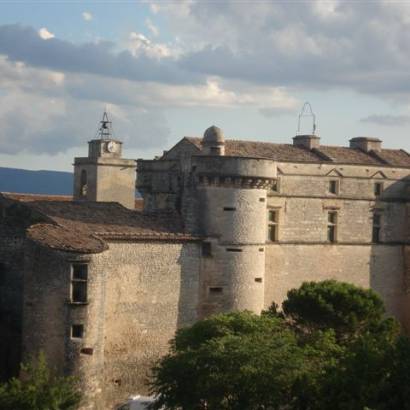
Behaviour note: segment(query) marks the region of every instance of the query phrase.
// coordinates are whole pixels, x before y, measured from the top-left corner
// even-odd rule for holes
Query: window
[[[88,269],[88,264],[72,264],[71,291],[71,302],[76,303],[87,303],[87,291]]]
[[[380,196],[382,194],[383,190],[383,183],[381,182],[376,182],[374,185],[374,195],[376,196]]]
[[[76,325],[72,325],[71,330],[71,338],[83,338],[84,330],[84,326],[80,324],[74,324]]]
[[[379,243],[381,238],[380,239],[381,229],[381,214],[377,213],[376,212],[373,216],[372,238],[372,242],[375,243]]]
[[[80,185],[81,183],[80,190],[80,196],[82,197],[86,197],[87,195],[87,187],[88,189],[87,182],[87,171],[83,169],[81,172],[81,176]]]
[[[223,210],[226,211],[234,211],[237,209],[234,207],[224,207]]]
[[[226,248],[226,251],[229,252],[242,252],[242,249],[240,248]]]
[[[279,241],[278,240],[278,227],[279,211],[277,210],[269,210],[268,215],[268,241],[273,242]]]
[[[202,245],[202,256],[207,257],[211,257],[212,255],[212,246],[210,242],[203,242]]]
[[[272,184],[271,189],[272,192],[277,192],[275,193],[279,192],[279,180],[277,179],[275,180],[274,180]]]
[[[263,282],[263,279],[260,277],[258,277],[254,279],[256,281],[254,282],[261,283]]]
[[[339,192],[339,181],[337,180],[330,180],[328,190],[329,188],[329,193],[336,194],[340,193]]]
[[[259,198],[260,203],[261,202],[265,202],[266,201],[265,198]]]
[[[6,265],[4,263],[0,262],[0,286],[4,286],[6,283]]]
[[[336,242],[337,226],[337,212],[335,211],[329,211],[328,214],[327,234],[327,241],[330,242]]]
[[[209,293],[212,294],[222,294],[223,292],[223,287],[209,287]]]

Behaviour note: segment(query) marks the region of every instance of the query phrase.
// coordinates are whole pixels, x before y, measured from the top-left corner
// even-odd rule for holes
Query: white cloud
[[[38,35],[44,40],[48,40],[53,38],[56,36],[53,33],[49,32],[47,28],[43,27],[38,30]]]
[[[93,15],[89,12],[86,11],[82,12],[82,18],[86,21],[91,21],[93,19]]]
[[[166,57],[170,57],[172,55],[172,51],[167,45],[159,43],[154,43],[141,33],[131,32],[129,36],[128,48],[133,56],[138,56],[142,54],[150,58],[154,58],[159,59]]]
[[[150,21],[152,20],[148,18],[145,20],[145,24],[152,35],[156,37],[157,36],[159,35],[159,30],[157,26],[152,23],[154,22]]]

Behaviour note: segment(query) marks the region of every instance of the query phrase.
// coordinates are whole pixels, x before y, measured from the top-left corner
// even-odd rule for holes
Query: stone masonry
[[[336,279],[376,290],[384,300],[388,313],[396,317],[410,331],[409,298],[410,280],[409,181],[410,155],[402,150],[384,149],[380,140],[366,137],[352,138],[349,147],[322,146],[319,136],[297,135],[291,145],[226,139],[220,129],[214,126],[205,131],[203,138],[184,138],[161,157],[151,160],[124,160],[120,141],[108,138],[89,141],[89,157],[75,159],[74,199],[0,193],[0,329],[4,336],[0,344],[1,378],[17,373],[19,362],[42,350],[60,374],[75,374],[81,379],[84,393],[83,409],[109,409],[125,400],[130,394],[147,393],[151,366],[167,351],[169,342],[177,329],[215,313],[246,309],[259,313],[274,302],[281,304],[288,290],[308,280]],[[135,209],[135,187],[143,195],[143,210]]]

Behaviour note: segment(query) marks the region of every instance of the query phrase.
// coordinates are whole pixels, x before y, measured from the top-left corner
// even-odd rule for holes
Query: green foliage
[[[152,391],[158,398],[151,409],[166,408],[172,410],[343,410],[410,410],[410,340],[399,335],[399,328],[395,320],[384,318],[384,304],[374,292],[343,283],[325,281],[318,283],[305,283],[298,289],[290,291],[280,313],[275,304],[260,316],[245,312],[218,315],[197,323],[191,327],[179,330],[172,342],[170,353],[153,368]]]
[[[44,354],[40,353],[38,357],[26,365],[22,365],[21,378],[13,378],[7,383],[0,385],[0,409],[5,410],[72,410],[76,409],[80,400],[80,395],[76,388],[74,379],[70,377],[58,377],[54,376],[48,367],[46,361]]]
[[[320,282],[306,282],[298,289],[293,289],[288,292],[287,299],[283,303],[284,314],[293,321],[293,325],[306,332],[329,329],[334,329],[338,340],[351,338],[371,327],[377,327],[383,320],[383,316],[385,312],[382,300],[375,292],[357,287],[353,285],[332,280],[327,280]]]

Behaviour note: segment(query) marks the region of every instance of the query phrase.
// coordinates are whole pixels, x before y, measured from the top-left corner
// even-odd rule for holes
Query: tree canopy
[[[325,281],[304,283],[299,289],[291,290],[283,304],[283,312],[278,312],[274,305],[270,310],[259,316],[249,312],[236,312],[214,316],[178,331],[171,343],[170,353],[154,366],[151,388],[157,399],[152,408],[194,410],[280,410],[362,410],[366,408],[377,410],[410,409],[410,383],[401,383],[410,379],[410,343],[407,338],[399,335],[398,326],[394,320],[385,318],[383,303],[374,292],[343,283]]]

